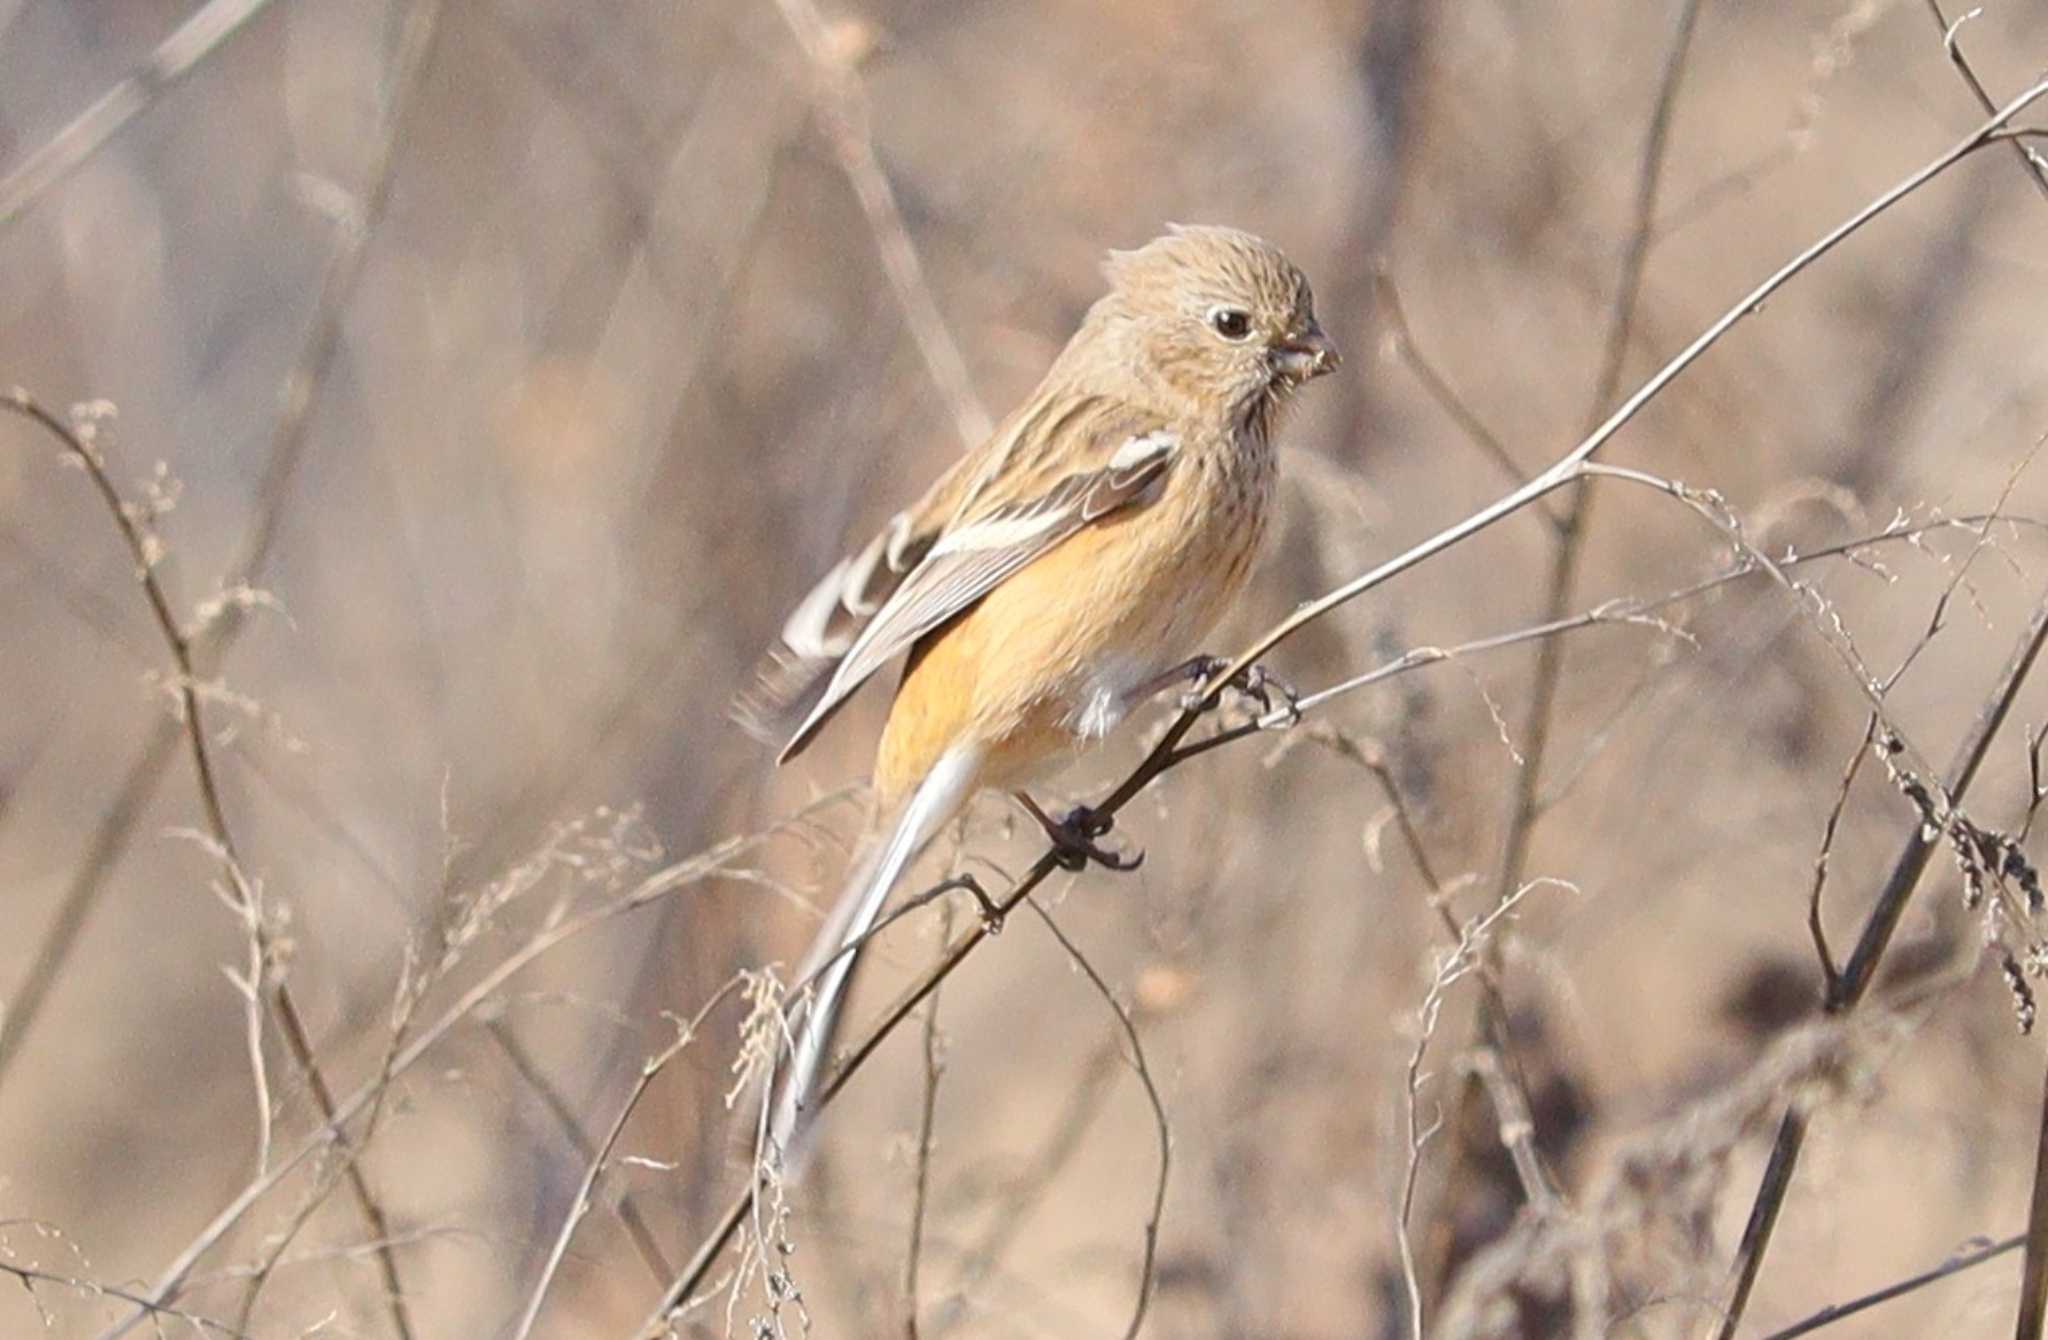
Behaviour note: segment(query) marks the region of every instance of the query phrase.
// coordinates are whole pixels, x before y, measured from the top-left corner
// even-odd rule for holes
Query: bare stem
[[[1836,1322],[1997,1258],[2022,1246],[2027,1240],[2025,1235],[2016,1235],[1955,1256],[1938,1266],[1844,1303],[1831,1305],[1801,1321],[1765,1336],[1760,1340],[1792,1340],[1818,1331]]]
[[[2031,1197],[2019,1307],[2016,1325],[2016,1340],[2042,1340],[2044,1317],[2048,1317],[2048,1078],[2044,1078],[2042,1109],[2038,1128],[2036,1166]]]
[[[1941,33],[1945,51],[1982,110],[1989,113],[1995,110],[1995,103],[1961,49],[1960,34],[1967,23],[1981,15],[1981,9],[1971,9],[1951,23],[1938,0],[1925,0],[1930,14]],[[2018,137],[2011,141],[2017,159],[2044,196],[2048,198],[2048,160]]]
[[[675,1038],[662,1050],[644,1063],[601,1144],[587,1164],[583,1177],[513,1335],[513,1340],[528,1340],[578,1224],[589,1213],[597,1181],[605,1169],[631,1115],[661,1071],[690,1044],[712,1010],[739,991],[744,979],[736,976],[725,983],[686,1023],[679,1020]]]
[[[989,436],[993,424],[975,392],[964,361],[939,310],[889,179],[875,154],[868,101],[856,68],[857,54],[835,49],[830,32],[812,0],[776,0],[778,8],[816,73],[820,110],[833,148],[865,215],[889,280],[928,373],[948,407],[963,445],[971,449]]]
[[[362,208],[337,230],[305,341],[282,386],[282,407],[263,474],[256,488],[256,520],[227,569],[232,585],[254,585],[266,567],[281,525],[287,494],[306,453],[312,407],[340,346],[341,323],[390,193],[397,152],[439,29],[440,0],[417,0],[400,34],[382,140],[369,170]],[[71,955],[141,815],[176,753],[180,734],[177,722],[164,722],[154,730],[95,827],[84,859],[68,884],[56,914],[0,1022],[0,1084],[4,1082]],[[247,625],[245,608],[231,603],[211,627],[208,650],[217,665]]]
[[[788,820],[748,837],[731,839],[647,876],[625,893],[596,906],[554,922],[496,963],[434,1019],[389,1056],[379,1075],[337,1100],[332,1118],[296,1145],[276,1157],[267,1171],[254,1178],[227,1202],[155,1279],[144,1296],[152,1305],[165,1305],[180,1294],[198,1262],[238,1224],[252,1208],[308,1160],[342,1139],[347,1125],[373,1108],[392,1080],[406,1072],[525,969],[561,945],[683,890],[707,881],[775,835],[805,822],[812,810],[836,804],[841,796],[826,796]],[[140,1310],[103,1332],[103,1340],[126,1334],[145,1316]]]
[[[1144,1230],[1137,1296],[1124,1340],[1134,1340],[1141,1331],[1155,1283],[1158,1239],[1171,1166],[1171,1134],[1165,1107],[1131,1014],[1118,1000],[1101,974],[1045,909],[1034,901],[1028,904],[1109,1006],[1131,1053],[1126,1058],[1144,1089],[1154,1120],[1158,1161],[1154,1190]]]
[[[271,0],[207,0],[157,46],[145,62],[97,98],[92,104],[0,180],[0,231],[12,223],[40,197],[85,162],[137,116],[164,95],[268,5]]]
[[[488,1020],[485,1029],[500,1046],[516,1073],[535,1091],[564,1134],[577,1158],[587,1165],[599,1155],[559,1088],[538,1068],[533,1057],[502,1018]],[[617,1212],[637,1252],[657,1284],[666,1282],[675,1269],[660,1249],[635,1198],[624,1193],[617,1200]]]
[[[1943,836],[1939,831],[1930,832],[1923,816],[1915,814],[1910,831],[1849,958],[1824,999],[1827,1013],[1838,1016],[1853,1011],[1863,998],[1909,900]],[[1733,1340],[1752,1292],[1799,1159],[1808,1126],[1808,1114],[1795,1105],[1784,1113],[1738,1248],[1716,1332],[1720,1340]],[[1945,792],[1953,804],[1965,794],[2048,636],[2048,597],[2036,607],[2007,664],[1958,749],[1944,780]]]
[[[921,1051],[923,1066],[921,1106],[916,1140],[909,1240],[906,1249],[902,1284],[904,1332],[907,1340],[919,1340],[919,1280],[928,1209],[931,1166],[938,1091],[943,1070],[939,1021],[940,996],[936,991],[926,1006],[922,1028]],[[940,943],[950,940],[953,928],[952,903],[941,904]]]

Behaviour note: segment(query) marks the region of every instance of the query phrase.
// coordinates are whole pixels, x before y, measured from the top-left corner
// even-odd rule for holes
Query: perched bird
[[[1245,583],[1271,509],[1276,471],[1271,434],[1294,390],[1338,365],[1338,352],[1317,323],[1307,278],[1273,245],[1233,228],[1179,226],[1135,251],[1111,252],[1103,268],[1109,284],[1031,396],[859,552],[836,565],[793,611],[735,715],[756,734],[782,743],[778,762],[797,755],[860,685],[899,654],[908,653],[873,769],[880,835],[857,865],[796,978],[812,984],[769,1129],[778,1148],[789,1151],[822,1064],[855,953],[897,879],[927,841],[981,788],[1010,788],[1069,854],[1114,861],[1091,843],[1105,826],[1084,811],[1053,821],[1021,791],[1103,737],[1148,696],[1206,673],[1215,662],[1194,653]]]

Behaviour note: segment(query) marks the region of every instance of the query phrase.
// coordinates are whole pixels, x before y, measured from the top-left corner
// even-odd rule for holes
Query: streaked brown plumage
[[[1293,390],[1336,365],[1336,351],[1316,323],[1307,279],[1271,244],[1231,228],[1179,227],[1137,251],[1112,253],[1104,268],[1111,290],[1095,304],[1031,398],[860,552],[837,566],[794,612],[738,714],[757,733],[783,740],[782,760],[795,756],[857,687],[896,655],[909,654],[877,755],[874,780],[885,836],[859,865],[799,975],[816,978],[772,1126],[778,1144],[788,1145],[821,1062],[853,955],[896,879],[921,846],[982,787],[1024,788],[1103,736],[1188,660],[1243,586],[1266,525],[1276,474],[1270,436]]]

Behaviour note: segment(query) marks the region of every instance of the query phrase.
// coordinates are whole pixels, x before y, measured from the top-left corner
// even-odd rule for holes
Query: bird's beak
[[[1341,358],[1334,343],[1312,319],[1302,330],[1289,334],[1274,347],[1274,358],[1277,369],[1293,381],[1303,382],[1334,370],[1340,365]]]

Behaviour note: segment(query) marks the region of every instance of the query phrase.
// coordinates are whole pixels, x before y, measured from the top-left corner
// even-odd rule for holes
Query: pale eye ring
[[[1249,313],[1240,308],[1224,305],[1220,305],[1211,309],[1208,315],[1209,325],[1224,339],[1234,342],[1239,342],[1249,337],[1252,331],[1252,325]]]

